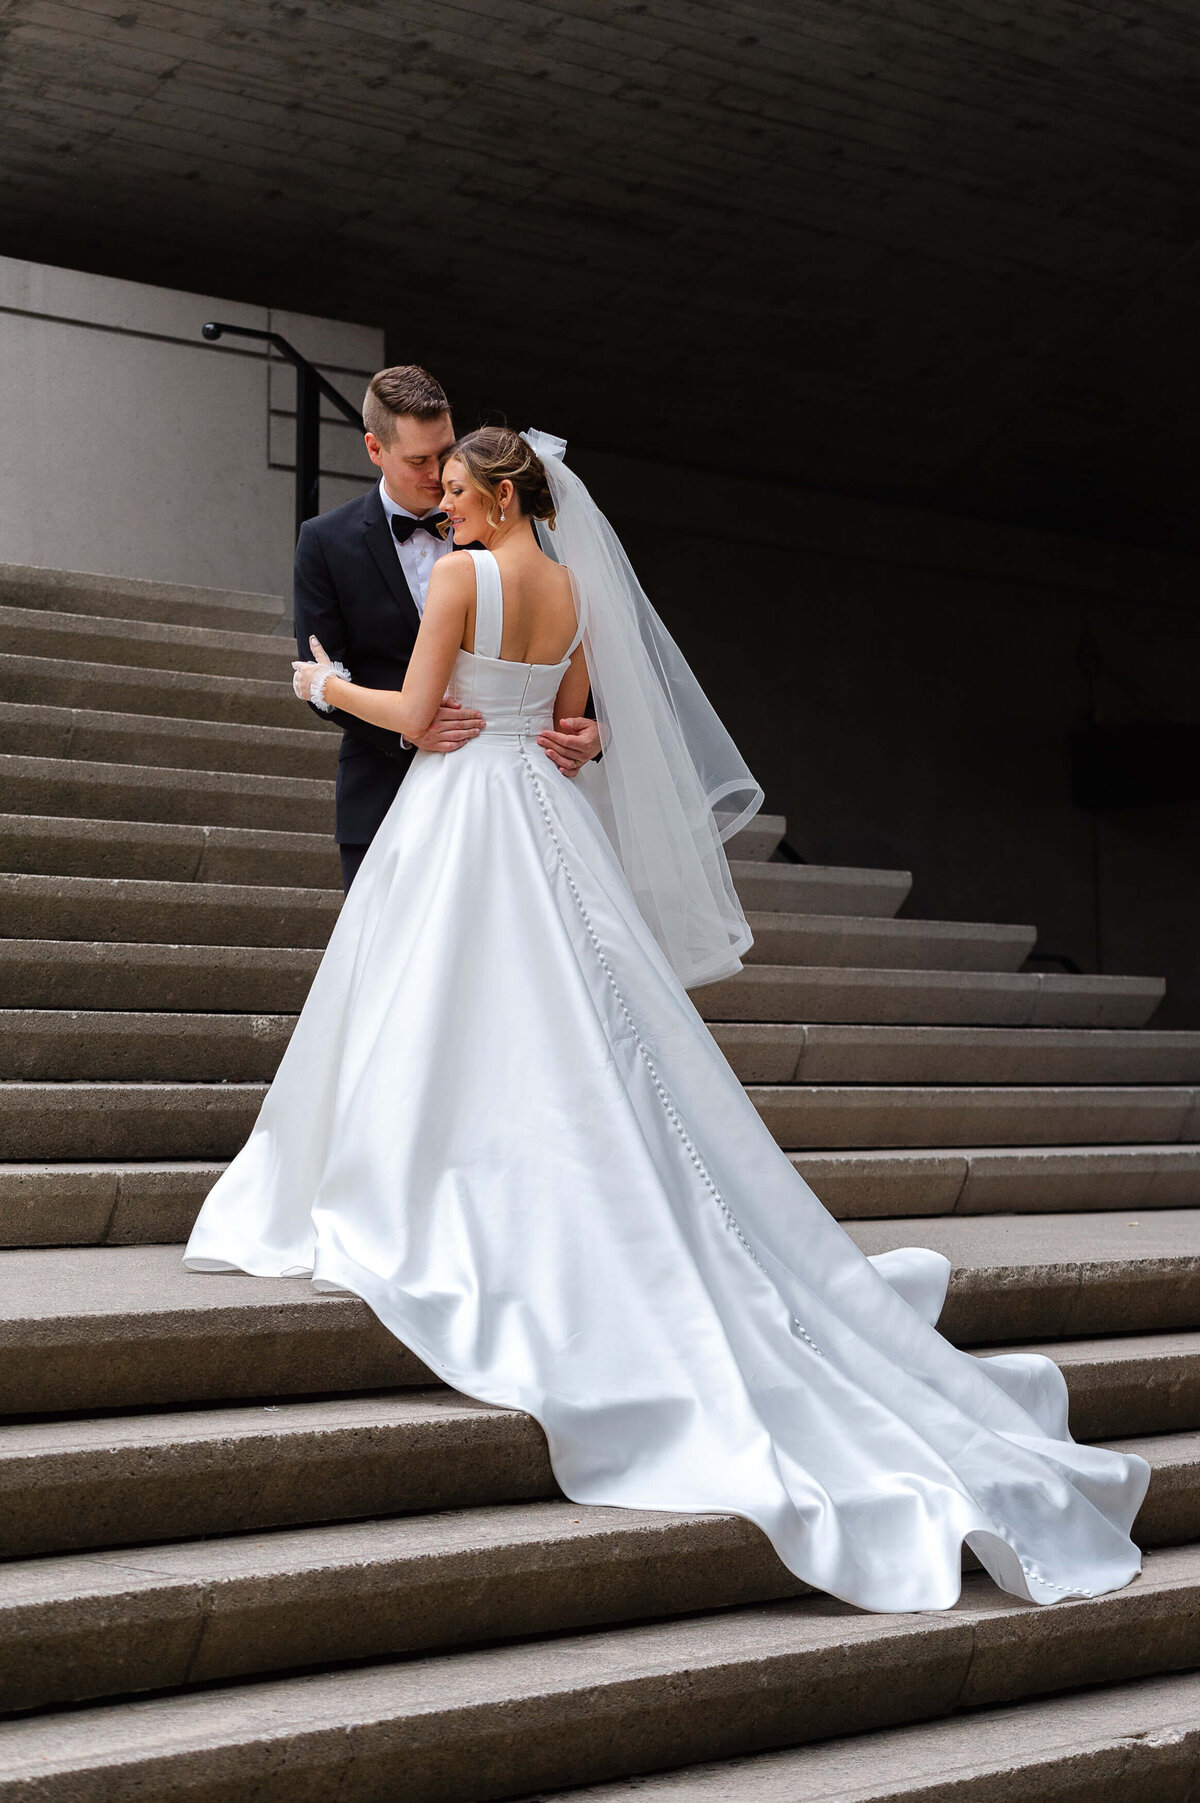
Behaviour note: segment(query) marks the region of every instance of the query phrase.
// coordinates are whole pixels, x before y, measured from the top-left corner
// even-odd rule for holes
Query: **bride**
[[[763,799],[556,439],[489,427],[460,440],[445,463],[443,505],[459,538],[487,546],[440,559],[402,691],[364,689],[320,651],[295,674],[298,694],[415,738],[448,689],[484,716],[484,729],[454,757],[419,753],[353,885],[253,1134],[206,1199],[185,1254],[188,1269],[310,1278],[317,1288],[352,1291],[445,1382],[477,1399],[529,1412],[543,1426],[560,1488],[580,1503],[738,1513],[758,1524],[795,1575],[853,1604],[882,1611],[948,1608],[959,1596],[964,1541],[1005,1591],[1040,1604],[1125,1586],[1141,1567],[1129,1533],[1150,1476],[1142,1458],[1072,1442],[1061,1372],[1040,1355],[969,1356],[935,1331],[950,1269],[941,1255],[912,1248],[866,1258],[778,1149],[684,991],[733,972],[750,940],[721,846]],[[606,751],[572,783],[536,747],[556,719],[581,714],[591,684]]]

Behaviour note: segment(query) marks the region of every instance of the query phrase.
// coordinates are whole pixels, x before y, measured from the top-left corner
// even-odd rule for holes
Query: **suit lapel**
[[[400,564],[389,523],[376,486],[368,496],[363,523],[364,540],[392,597],[410,622],[415,635],[420,625],[420,614]]]

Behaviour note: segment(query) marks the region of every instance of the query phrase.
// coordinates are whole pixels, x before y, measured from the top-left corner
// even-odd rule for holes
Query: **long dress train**
[[[548,724],[565,667],[501,661],[502,592],[495,560],[479,552],[476,651],[458,653],[454,692],[485,715],[485,732],[454,756],[419,754],[359,872],[253,1133],[206,1200],[185,1253],[189,1269],[303,1277],[357,1294],[442,1380],[473,1397],[530,1412],[543,1426],[560,1487],[576,1502],[737,1513],[760,1525],[789,1569],[815,1586],[869,1610],[946,1608],[958,1598],[964,1540],[1003,1589],[1040,1604],[1126,1585],[1141,1565],[1129,1533],[1150,1476],[1142,1458],[1075,1444],[1068,1434],[1066,1385],[1056,1365],[1040,1355],[969,1356],[935,1331],[950,1269],[942,1255],[914,1248],[866,1258],[778,1149],[644,924],[593,807],[532,742]]]

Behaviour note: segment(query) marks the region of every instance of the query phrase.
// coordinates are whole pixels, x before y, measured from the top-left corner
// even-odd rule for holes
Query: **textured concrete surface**
[[[0,563],[0,605],[68,613],[257,633],[270,633],[285,615],[285,600],[279,595],[246,593],[45,567]]]
[[[752,1023],[714,1026],[714,1038],[744,1083],[786,1085],[795,1082],[965,1084],[1172,1084],[1200,1079],[1200,1034],[1045,1032],[1014,1030],[793,1026]],[[0,1080],[271,1080],[294,1025],[294,1014],[236,1013],[37,1008],[22,1010],[0,1008]]]
[[[743,1081],[773,1083],[838,1082],[970,1084],[1049,1084],[1192,1083],[1200,1081],[1200,1033],[1136,1031],[814,1025],[735,1023],[713,1026],[714,1035]]]
[[[1010,1150],[981,1147],[919,1150],[873,1149],[794,1153],[793,1162],[827,1206],[845,1219],[911,1215],[1015,1213],[1122,1208],[1173,1208],[1200,1205],[1200,1146],[1144,1145],[1037,1147]]]
[[[15,1709],[304,1666],[734,1606],[797,1595],[808,1588],[782,1567],[761,1531],[732,1516],[589,1508],[562,1501],[474,1508],[456,1512],[9,1564],[0,1571],[0,1709]]]
[[[767,865],[742,857],[736,838],[730,845],[730,870],[745,907],[762,910],[781,909],[794,912],[892,918],[911,890],[910,872],[804,864],[800,865],[773,862]]]
[[[27,1081],[271,1081],[295,1024],[295,1015],[246,1015],[203,1013],[145,1015],[132,1012],[0,1010],[0,1078]]]
[[[1200,1136],[1200,1089],[1181,1086],[1027,1086],[993,1087],[833,1085],[758,1086],[748,1089],[753,1102],[780,1144],[788,1148],[816,1147],[968,1145],[985,1142],[996,1146],[1101,1142],[1196,1141]]]
[[[990,1337],[1028,1338],[1188,1329],[1200,1320],[1200,1210],[1168,1210],[1133,1218],[1126,1214],[984,1216],[849,1222],[847,1231],[867,1254],[911,1244],[944,1252],[954,1269],[940,1328],[961,1344],[983,1331]]]
[[[777,910],[769,912],[750,911],[747,917],[755,939],[746,961],[753,964],[794,964],[856,968],[987,970],[1016,971],[1025,960],[1036,939],[1036,928],[1004,925],[899,919],[853,919],[844,917],[791,915]]]
[[[0,1248],[174,1243],[184,1242],[203,1200],[224,1166],[217,1162],[157,1161],[72,1163],[0,1164]]]
[[[216,1800],[252,1793],[266,1803],[327,1797],[333,1760],[345,1803],[379,1797],[393,1783],[410,1803],[447,1803],[469,1768],[472,1797],[483,1800],[678,1764],[684,1746],[697,1758],[720,1758],[889,1726],[1072,1686],[1164,1674],[1200,1662],[1200,1553],[1185,1549],[1151,1554],[1140,1582],[1111,1596],[1038,1609],[1001,1596],[982,1579],[968,1579],[958,1607],[929,1615],[869,1616],[818,1596],[683,1620],[183,1696],[0,1725],[0,1763],[10,1787],[30,1779],[71,1787],[79,1803],[122,1798],[187,1781]]]
[[[762,861],[769,859],[786,833],[786,820],[781,816],[760,810],[739,833],[728,840],[724,846],[728,859]]]
[[[446,1389],[290,1400],[0,1424],[0,1550],[12,1557],[332,1521],[518,1502],[557,1496],[543,1435],[529,1416],[472,1401]],[[1192,1505],[1186,1474],[1177,1476],[1175,1513],[1190,1517]],[[1180,1460],[1167,1448],[1159,1461],[1173,1473]]]
[[[0,1707],[17,1708],[303,1666],[743,1604],[799,1594],[807,1588],[781,1566],[761,1532],[735,1517],[598,1508],[562,1501],[478,1506],[439,1513],[15,1562],[0,1569]],[[1118,1443],[1146,1455],[1154,1470],[1151,1498],[1138,1521],[1138,1543],[1149,1547],[1193,1537],[1200,1526],[1200,1434]],[[480,1437],[479,1420],[461,1412],[464,1457],[474,1431],[476,1456],[493,1460],[497,1489],[513,1469],[513,1448]],[[410,1423],[410,1438],[431,1439],[430,1408]],[[398,1459],[412,1467],[413,1451],[399,1446]]]
[[[84,612],[73,613],[0,605],[0,634],[8,652],[23,656],[54,657],[239,678],[290,683],[290,661],[295,655],[294,644],[281,636],[102,617]]]
[[[791,1159],[832,1213],[849,1222],[886,1219],[905,1235],[907,1216],[986,1215],[998,1210],[1025,1215],[1070,1210],[1085,1218],[1093,1209],[1162,1210],[1200,1206],[1200,1146],[1039,1147],[1013,1152],[983,1148],[928,1150],[865,1149],[833,1153],[794,1153]],[[201,1201],[223,1165],[213,1161],[104,1161],[91,1157],[82,1161],[0,1165],[0,1246],[175,1243],[186,1239]]]
[[[317,949],[181,945],[12,938],[0,941],[0,1005],[27,1008],[141,1009],[150,1006],[162,1010],[300,1011],[321,956]]]
[[[63,758],[175,768],[331,779],[336,769],[339,739],[327,731],[176,719],[141,714],[0,701],[0,750],[11,755],[44,758]]]
[[[1053,1798],[1087,1799],[1087,1803],[1127,1803],[1134,1797],[1154,1798],[1154,1803],[1192,1803],[1200,1751],[1200,1674],[1188,1673],[998,1709],[990,1709],[857,1738],[554,1793],[542,1792],[535,1803],[627,1803],[633,1795],[647,1803],[897,1803],[898,1798],[944,1803],[1016,1803],[1016,1799]]]
[[[315,1393],[434,1382],[424,1367],[381,1328],[365,1304],[352,1297],[315,1293],[306,1280],[187,1273],[180,1264],[180,1248],[168,1246],[90,1246],[0,1252],[0,1412],[170,1403],[231,1397]],[[1018,1218],[1010,1237],[995,1229],[981,1232],[974,1256],[953,1278],[945,1323],[950,1335],[982,1350],[1032,1334],[1062,1366],[1094,1433],[1170,1432],[1200,1426],[1200,1335],[1186,1331],[1198,1284],[1192,1237],[1173,1254],[1160,1248],[1150,1258],[1121,1260],[1107,1230],[1096,1259],[1088,1259],[1086,1234],[1071,1248],[1068,1227],[1039,1238],[1040,1216]],[[938,1221],[929,1223],[926,1240],[962,1227],[965,1239],[976,1224]],[[888,1243],[921,1244],[923,1237],[904,1221]],[[1117,1339],[1052,1339],[1053,1335],[1115,1332]],[[1021,1259],[1020,1228],[1029,1228],[1028,1257]]]
[[[1027,1342],[975,1349],[982,1358],[991,1353],[1033,1352],[1049,1358],[1062,1369],[1070,1397],[1070,1430],[1077,1440],[1192,1431],[1200,1424],[1200,1332],[1180,1332],[1151,1335],[1130,1334],[1122,1337]]]
[[[18,757],[0,753],[0,794],[6,811],[69,815],[93,815],[117,821],[125,819],[256,827],[290,831],[333,831],[333,782],[230,772],[188,771],[185,781],[173,768],[66,759]]]
[[[975,1088],[824,1085],[820,1086],[753,1086],[747,1091],[767,1126],[784,1149],[954,1146],[990,1142],[993,1146],[1077,1143],[1195,1143],[1200,1122],[1198,1091],[1181,1087]],[[261,1103],[262,1087],[252,1082],[80,1082],[53,1084],[0,1082],[0,1120],[10,1158],[23,1162],[72,1158],[227,1158],[237,1150]]]
[[[189,1084],[119,1083],[0,1084],[0,1138],[10,1159],[20,1162],[77,1158],[124,1159],[207,1159],[231,1157],[248,1136],[266,1092],[261,1083]]]
[[[206,883],[157,883],[120,879],[0,874],[0,908],[12,938],[107,940],[200,944],[323,947],[341,908],[341,894],[331,890]],[[236,777],[227,780],[284,784],[293,779]],[[296,779],[297,791],[327,787]],[[208,780],[208,773],[196,773],[198,780]]]
[[[1057,1027],[1136,1028],[1148,1021],[1163,996],[1162,980],[1151,978],[1030,973],[829,969],[821,966],[749,965],[734,977],[696,991],[697,1003],[708,1020],[799,1021],[876,1024],[947,1024]]]
[[[324,834],[155,822],[112,821],[64,816],[0,815],[0,859],[6,872],[93,878],[117,878],[165,882],[205,882],[341,889],[340,862],[335,844]]]
[[[33,687],[42,703],[87,708],[109,707],[116,711],[295,728],[298,704],[288,681],[227,675],[216,685],[203,674],[93,660],[79,655],[19,656],[7,649],[0,653],[0,700],[24,702]],[[103,659],[103,647],[96,654]]]
[[[386,1332],[363,1302],[348,1295],[315,1292],[306,1279],[257,1279],[238,1274],[192,1274],[182,1269],[179,1247],[96,1248],[71,1251],[52,1248],[0,1254],[0,1414],[192,1401],[239,1396],[293,1395],[431,1383],[432,1377],[413,1355]]]

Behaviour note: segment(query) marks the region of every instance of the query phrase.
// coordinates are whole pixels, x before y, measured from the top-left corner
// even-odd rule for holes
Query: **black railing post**
[[[202,326],[202,336],[211,343],[228,334],[264,341],[295,367],[296,376],[295,513],[295,531],[297,539],[304,520],[315,516],[320,510],[320,403],[323,396],[351,423],[362,430],[363,424],[360,412],[336,390],[315,366],[281,335],[272,331],[209,321]]]
[[[320,512],[320,391],[315,380],[316,372],[310,365],[297,363],[296,368],[295,519],[295,529],[297,539],[304,522]]]

